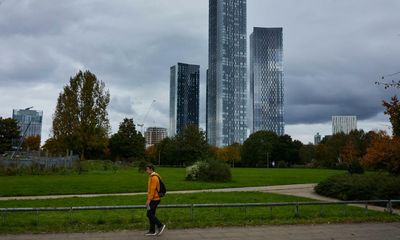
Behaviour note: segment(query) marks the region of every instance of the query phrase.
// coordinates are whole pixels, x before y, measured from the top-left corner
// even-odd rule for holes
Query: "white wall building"
[[[167,130],[166,128],[156,127],[148,127],[145,133],[146,145],[146,147],[156,144],[160,142],[165,138],[167,137]]]
[[[346,134],[350,133],[353,130],[357,130],[357,117],[355,116],[332,116],[332,134],[336,134],[342,132]]]

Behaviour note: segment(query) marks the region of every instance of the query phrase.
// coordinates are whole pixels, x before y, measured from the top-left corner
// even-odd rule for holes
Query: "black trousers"
[[[155,232],[155,226],[157,225],[158,228],[160,228],[164,225],[157,219],[156,214],[156,209],[158,205],[160,202],[160,200],[154,200],[156,201],[151,201],[149,205],[150,209],[147,210],[147,216],[149,220],[150,229],[148,230],[151,232]]]

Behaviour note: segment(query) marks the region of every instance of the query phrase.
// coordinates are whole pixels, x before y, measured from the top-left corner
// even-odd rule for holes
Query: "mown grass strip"
[[[294,224],[346,222],[362,222],[377,221],[381,222],[400,221],[399,216],[381,212],[370,211],[366,212],[363,208],[335,206],[325,206],[321,212],[321,206],[300,206],[298,216],[295,216],[295,210],[293,206],[287,207],[232,207],[222,208],[216,207],[193,209],[158,209],[158,217],[171,228],[185,228],[219,226],[272,224]],[[147,229],[147,223],[145,208],[135,210],[114,210],[110,211],[104,210],[61,212],[6,213],[0,224],[0,233],[53,232],[75,232],[98,231],[107,231],[125,229]],[[162,200],[162,204],[172,204],[221,203],[292,202],[313,201],[309,199],[275,194],[255,192],[234,192],[232,193],[211,193],[177,194],[169,195]],[[64,199],[42,200],[6,201],[0,203],[0,207],[56,207],[79,206],[101,206],[134,205],[144,204],[145,200],[143,196],[127,197],[70,198]]]
[[[27,175],[19,176],[0,176],[0,196],[23,196],[46,195],[75,194],[100,193],[114,193],[145,192],[147,187],[147,175],[144,173],[139,173],[136,168],[128,168],[130,169],[109,170],[105,171],[95,170],[79,174],[73,173],[66,175],[51,175],[31,176]],[[321,169],[272,169],[260,168],[256,169],[246,168],[236,168],[232,169],[232,182],[222,183],[198,182],[185,181],[185,168],[159,168],[157,170],[161,175],[169,191],[178,190],[186,190],[209,189],[233,187],[263,186],[310,183],[317,183],[330,176],[342,173],[345,171]]]

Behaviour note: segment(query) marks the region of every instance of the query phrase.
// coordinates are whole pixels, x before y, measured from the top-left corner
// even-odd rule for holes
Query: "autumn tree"
[[[386,170],[391,173],[396,175],[400,174],[400,137],[389,137],[385,132],[381,132],[375,136],[367,150],[367,152],[364,156],[362,160],[362,164],[366,167],[372,169],[382,169]]]
[[[41,140],[39,135],[35,135],[37,136],[30,136],[25,138],[23,144],[22,143],[22,148],[25,150],[29,150],[38,151],[40,148],[40,144]]]
[[[89,71],[80,71],[72,78],[70,78],[69,85],[64,87],[58,98],[55,112],[53,118],[53,134],[52,138],[56,141],[63,151],[71,150],[81,156],[81,160],[87,157],[97,157],[102,154],[103,150],[107,145],[108,134],[109,130],[109,123],[107,109],[110,99],[109,90],[105,90],[105,86],[104,82],[98,80],[96,76]]]
[[[241,147],[239,143],[235,143],[218,149],[217,148],[216,154],[217,152],[217,159],[225,162],[229,164],[232,164],[232,166],[235,166],[235,163],[239,163],[241,159],[240,150],[241,152]]]
[[[15,139],[19,138],[20,133],[20,129],[19,128],[16,120],[9,118],[4,119],[0,117],[0,153],[4,153],[6,151],[10,151],[12,147],[12,143],[13,139]]]
[[[342,149],[340,155],[342,161],[345,166],[350,174],[357,173],[363,173],[363,169],[361,166],[360,160],[361,158],[360,153],[355,144],[353,140],[348,140],[345,145]]]

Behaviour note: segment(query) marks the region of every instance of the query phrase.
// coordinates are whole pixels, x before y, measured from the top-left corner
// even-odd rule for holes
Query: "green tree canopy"
[[[9,118],[4,119],[0,117],[0,153],[4,153],[6,151],[10,151],[12,147],[12,140],[15,139],[19,138],[20,132],[18,125],[16,120]]]
[[[125,118],[120,124],[118,132],[115,134],[113,134],[109,141],[109,148],[111,152],[111,157],[115,160],[121,159],[124,160],[128,160],[143,159],[145,151],[145,140],[141,133],[137,131],[134,123],[132,119]]]
[[[89,71],[79,71],[76,76],[70,79],[69,85],[65,86],[63,90],[59,95],[55,112],[53,119],[53,137],[59,144],[64,151],[71,150],[81,155],[81,158],[90,157],[96,157],[102,153],[107,144],[109,128],[109,123],[107,109],[110,99],[109,90],[105,90],[105,86],[104,82],[98,80],[96,76]]]
[[[199,130],[199,128],[195,125],[188,125],[183,131],[176,136],[176,154],[175,158],[183,165],[189,165],[193,164],[196,160],[203,160],[208,157],[209,153],[209,146],[206,139],[204,132]]]
[[[274,156],[272,155],[276,150],[277,145],[279,140],[277,135],[273,132],[269,131],[259,131],[250,135],[250,137],[243,143],[241,154],[242,158],[241,163],[244,166],[267,166],[268,162],[270,164]]]

